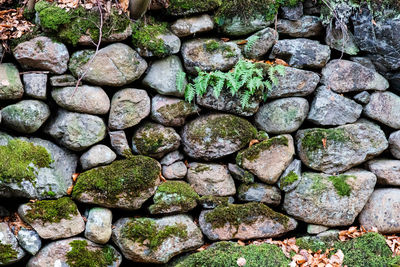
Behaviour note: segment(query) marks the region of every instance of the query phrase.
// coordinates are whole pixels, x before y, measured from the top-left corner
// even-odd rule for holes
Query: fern
[[[177,89],[179,92],[183,92],[185,88],[184,89],[184,84],[186,76],[186,73],[180,70],[177,74],[176,77],[176,85]]]
[[[247,43],[244,49],[246,53],[249,53],[256,42],[260,37],[261,36],[253,35],[251,36],[247,39]]]

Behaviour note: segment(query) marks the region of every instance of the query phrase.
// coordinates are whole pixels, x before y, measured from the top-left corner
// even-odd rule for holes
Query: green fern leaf
[[[185,88],[184,89],[184,84],[186,76],[186,73],[180,70],[177,74],[176,79],[176,85],[177,89],[179,92],[183,92]]]

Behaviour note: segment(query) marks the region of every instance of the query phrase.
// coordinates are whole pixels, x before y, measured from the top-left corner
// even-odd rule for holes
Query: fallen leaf
[[[278,58],[276,60],[275,58],[275,63],[279,65],[288,66],[289,66],[289,64],[283,60]]]
[[[254,139],[250,141],[249,146],[250,147],[254,145],[255,144],[259,143],[261,141]]]
[[[248,41],[246,40],[241,40],[236,43],[239,45],[243,45],[248,43]]]
[[[73,187],[75,186],[71,185],[67,190],[67,195],[71,195],[73,190]]]

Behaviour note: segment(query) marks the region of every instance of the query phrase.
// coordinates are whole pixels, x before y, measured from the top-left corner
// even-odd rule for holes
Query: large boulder
[[[72,197],[80,202],[94,204],[111,208],[119,208],[129,210],[135,210],[140,208],[142,204],[154,194],[158,185],[160,184],[160,176],[161,168],[159,163],[155,160],[151,158],[143,156],[130,156],[129,158],[115,161],[109,165],[102,167],[95,168],[80,174],[77,182],[72,193]]]
[[[82,80],[96,85],[113,86],[122,86],[130,83],[140,78],[147,68],[147,64],[145,60],[140,57],[139,54],[130,47],[121,43],[114,43],[99,50],[92,61],[92,57],[96,54],[94,50],[83,50],[75,52],[71,57],[69,64],[69,69],[75,77],[80,77],[85,73]]]
[[[18,69],[11,63],[3,63],[1,64],[0,65],[0,100],[18,99],[22,98],[22,97],[24,93],[24,89],[20,78]]]
[[[380,184],[387,185],[400,186],[400,160],[382,159],[373,159],[366,164],[370,171],[374,173],[377,177],[377,183]]]
[[[238,153],[236,159],[237,164],[255,175],[262,181],[269,184],[273,184],[276,183],[280,176],[292,161],[293,156],[295,153],[293,139],[291,135],[281,135],[263,141],[252,146]]]
[[[233,115],[223,114],[212,114],[210,115],[202,116],[190,122],[185,125],[182,134],[182,142],[184,147],[184,151],[191,157],[198,159],[210,160],[220,158],[234,153],[243,148],[256,136],[257,132],[255,128],[246,120]]]
[[[388,142],[383,131],[376,125],[367,121],[360,121],[353,124],[349,124],[329,129],[315,128],[302,130],[298,131],[296,135],[297,147],[300,158],[305,165],[313,169],[327,173],[335,173],[344,171],[366,161],[371,158],[380,154],[388,147]]]
[[[19,261],[26,255],[25,251],[20,247],[16,238],[9,227],[7,222],[0,222],[0,266],[10,265]]]
[[[69,149],[76,151],[82,151],[104,139],[106,134],[106,126],[102,118],[93,115],[71,112],[59,109],[56,116],[48,123],[44,130],[44,131],[55,139],[61,144]]]
[[[99,245],[83,238],[71,238],[57,241],[50,243],[40,250],[38,254],[37,254],[29,260],[27,267],[59,266],[97,266],[118,267],[122,261],[122,257],[116,249],[110,245],[105,246]]]
[[[28,41],[23,42],[17,45],[13,50],[13,54],[15,58],[21,65],[24,69],[45,70],[49,71],[53,73],[60,74],[66,72],[69,58],[68,48],[64,44],[54,41],[47,37],[43,36],[39,36]]]
[[[288,214],[298,219],[309,223],[334,227],[351,225],[357,216],[361,211],[372,193],[376,182],[376,177],[373,173],[359,169],[354,169],[339,175],[329,175],[321,173],[302,173],[302,179],[295,189],[285,194],[284,202],[283,206]]]
[[[188,215],[177,215],[173,216],[169,216],[158,219],[146,218],[123,218],[118,220],[114,225],[112,236],[113,241],[121,250],[124,256],[129,260],[136,262],[153,263],[157,264],[166,263],[174,256],[184,252],[193,250],[199,247],[203,244],[203,237],[200,230]]]
[[[400,129],[400,97],[394,93],[386,91],[387,92],[376,92],[372,94],[369,103],[365,106],[364,111],[365,115],[370,118],[378,121],[386,125],[395,129]]]
[[[252,202],[245,204],[235,204],[224,206],[219,206],[212,210],[205,210],[201,212],[199,219],[199,225],[205,235],[211,240],[223,240],[238,239],[243,240],[257,238],[262,238],[277,237],[297,228],[297,222],[293,219],[287,216],[274,211],[264,204]]]

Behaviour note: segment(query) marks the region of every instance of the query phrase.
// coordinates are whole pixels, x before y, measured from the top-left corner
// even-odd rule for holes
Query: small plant
[[[177,74],[176,84],[179,91],[185,92],[185,100],[191,103],[196,96],[202,96],[207,92],[209,87],[212,88],[215,98],[218,98],[224,88],[228,89],[232,96],[239,95],[241,99],[241,104],[243,108],[247,106],[251,97],[260,93],[263,95],[265,101],[267,96],[267,92],[271,89],[273,84],[277,84],[278,80],[276,74],[284,75],[284,67],[280,65],[269,65],[265,80],[263,68],[258,66],[254,63],[246,60],[239,60],[234,69],[228,72],[217,71],[207,72],[203,71],[199,68],[196,68],[198,76],[194,78],[192,83],[188,83],[186,87],[183,86],[186,74],[182,71]]]

